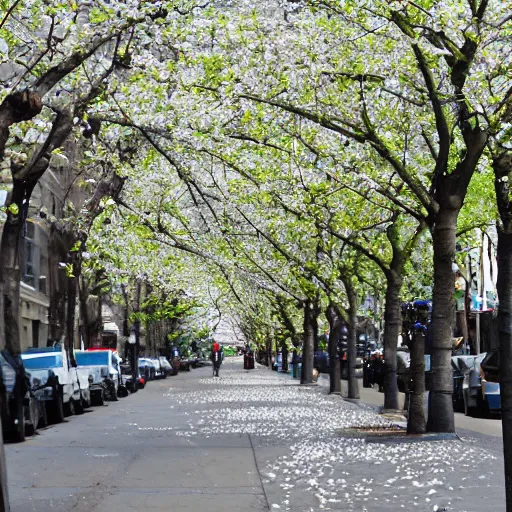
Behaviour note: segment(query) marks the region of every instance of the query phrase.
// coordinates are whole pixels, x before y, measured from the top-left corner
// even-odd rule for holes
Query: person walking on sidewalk
[[[219,372],[220,366],[222,363],[222,355],[223,357],[222,351],[220,345],[216,342],[215,341],[212,345],[212,352],[211,357],[213,365],[213,375],[217,377],[219,377]]]

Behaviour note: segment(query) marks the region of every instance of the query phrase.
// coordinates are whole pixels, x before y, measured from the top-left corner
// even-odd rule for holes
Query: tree
[[[453,289],[452,263],[454,259],[457,219],[464,202],[469,184],[485,148],[489,130],[484,116],[479,113],[479,103],[488,104],[486,89],[477,69],[488,68],[495,55],[503,54],[503,44],[493,27],[504,11],[501,5],[485,0],[480,2],[454,2],[461,13],[457,20],[450,16],[450,7],[394,2],[375,2],[372,8],[332,1],[313,4],[321,13],[314,13],[310,24],[306,14],[298,13],[296,23],[309,34],[297,44],[304,44],[302,81],[290,75],[296,71],[287,60],[293,51],[293,30],[288,30],[282,39],[287,48],[280,56],[275,40],[267,55],[259,47],[253,58],[245,58],[244,63],[259,61],[261,70],[256,79],[254,71],[246,80],[247,65],[237,65],[235,80],[239,83],[235,90],[214,89],[229,98],[238,97],[243,111],[247,101],[259,103],[271,117],[277,108],[289,113],[291,125],[299,118],[306,124],[314,124],[339,135],[343,144],[363,144],[382,160],[386,175],[401,181],[409,212],[427,224],[433,234],[434,266],[432,370],[436,375],[430,395],[429,429],[438,432],[452,432],[454,428],[451,398],[451,304]],[[409,124],[412,133],[404,137],[403,124]],[[389,54],[398,57],[389,63]],[[265,62],[259,57],[265,54]]]
[[[497,257],[498,263],[498,276],[497,287],[499,304],[498,315],[500,360],[499,367],[505,470],[506,509],[512,512],[512,436],[510,432],[512,425],[512,380],[511,376],[512,364],[512,201],[510,184],[512,179],[512,157],[511,138],[512,132],[510,125],[512,118],[512,87],[501,64],[497,64],[494,69],[488,71],[487,79],[495,103],[485,111],[491,130],[488,147],[495,180],[496,204],[499,217],[497,221],[498,239]],[[503,30],[503,37],[510,37],[511,29],[510,16],[504,16],[496,25],[496,29]]]
[[[1,307],[0,315],[5,331],[0,336],[0,342],[14,355],[20,353],[18,323],[20,269],[18,262],[23,260],[21,236],[33,189],[50,164],[51,156],[65,143],[72,131],[76,119],[81,120],[86,107],[104,92],[104,82],[130,53],[130,42],[137,26],[145,23],[147,19],[156,19],[166,15],[161,6],[143,5],[136,13],[121,5],[115,17],[110,17],[115,11],[112,6],[103,5],[94,9],[76,4],[55,8],[42,1],[32,2],[27,10],[16,1],[4,17],[0,34],[9,50],[11,72],[4,84],[5,88],[0,106],[0,159],[6,160],[12,174],[12,188],[6,202],[6,218],[0,244],[1,263],[3,270],[0,281]],[[89,136],[93,135],[94,128],[88,126]],[[41,21],[32,24],[33,18]],[[36,144],[30,143],[35,138]]]

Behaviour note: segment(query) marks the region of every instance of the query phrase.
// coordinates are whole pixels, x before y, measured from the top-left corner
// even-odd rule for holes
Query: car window
[[[496,349],[495,351],[489,352],[486,356],[482,361],[481,363],[482,365],[486,365],[489,367],[496,367],[496,369],[499,365],[499,353]]]
[[[22,355],[23,362],[26,369],[33,370],[40,369],[63,368],[63,358],[61,353],[57,353],[50,355],[45,355],[40,357],[30,358],[26,358]]]
[[[16,377],[15,371],[10,364],[8,364],[6,360],[0,355],[0,362],[2,370],[3,381],[7,392],[12,393],[14,389]]]
[[[475,362],[479,364],[484,360],[487,355],[487,353],[482,353],[475,358]]]
[[[458,361],[458,366],[461,371],[463,371],[471,368],[475,359],[474,357],[467,357],[465,358],[459,358]]]

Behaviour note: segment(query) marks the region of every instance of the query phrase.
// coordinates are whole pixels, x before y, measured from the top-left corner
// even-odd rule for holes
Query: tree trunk
[[[409,397],[409,411],[407,427],[408,434],[423,434],[426,430],[425,403],[425,365],[424,361],[425,343],[425,336],[424,332],[415,330],[413,334],[410,350],[411,359],[410,363],[411,375],[411,381]]]
[[[0,350],[3,350],[6,346],[4,325],[2,319],[4,319],[4,297],[5,297],[3,284],[3,280],[0,275]]]
[[[21,353],[21,344],[19,326],[19,313],[20,293],[21,267],[23,264],[23,254],[22,223],[21,215],[14,216],[9,213],[8,217],[3,229],[0,250],[0,263],[3,298],[3,321],[5,341],[5,348],[13,355],[17,355]]]
[[[28,209],[28,203],[33,187],[14,179],[12,191],[6,203],[7,207],[7,218],[3,228],[0,246],[0,288],[3,294],[3,317],[0,321],[0,329],[3,320],[5,347],[11,354],[15,356],[21,353],[21,344],[19,326],[20,285],[22,268],[24,261],[23,227],[25,222]],[[16,210],[13,214],[12,209]]]
[[[65,260],[72,244],[68,237],[52,226],[49,241],[48,253],[49,291],[49,329],[48,344],[50,345],[57,341],[61,341],[65,333],[66,317],[66,301],[67,279],[64,269],[61,268],[59,263]]]
[[[346,286],[346,290],[349,303],[349,318],[347,347],[348,355],[348,398],[353,399],[359,399],[359,384],[356,375],[357,343],[357,295],[355,289]]]
[[[502,425],[504,452],[506,507],[506,512],[512,512],[512,203],[511,199],[512,155],[505,153],[494,159],[493,166],[495,173],[495,185],[498,209],[500,214],[502,225],[498,227],[498,245],[497,252],[498,270],[497,289],[499,302],[498,317],[499,332],[500,366],[499,370],[501,403]]]
[[[0,512],[9,512],[8,486],[7,485],[7,472],[5,455],[3,441],[3,435],[1,421],[0,422]],[[0,281],[0,319],[4,318],[4,310],[3,306],[4,296],[1,278]],[[5,345],[4,330],[0,325],[0,349],[4,349]],[[6,394],[3,391],[0,395],[0,407],[2,411],[7,405],[1,402],[1,401],[5,399]]]
[[[298,378],[300,377],[298,371],[297,364],[298,366],[298,352],[300,345],[300,340],[297,334],[296,336],[292,338],[293,349],[292,358],[293,372],[292,374],[293,378]]]
[[[76,367],[76,362],[74,352],[75,329],[77,293],[77,285],[80,273],[81,267],[76,254],[72,254],[72,266],[73,276],[68,276],[67,289],[66,322],[66,327],[65,346],[71,366]]]
[[[433,232],[434,266],[434,278],[432,324],[431,368],[432,376],[432,385],[429,396],[429,407],[428,430],[432,432],[455,432],[454,417],[452,398],[453,387],[451,362],[452,348],[453,308],[453,299],[455,278],[452,266],[455,256],[457,220],[459,209],[453,209],[441,208],[436,216],[435,226]]]
[[[310,301],[306,301],[304,307],[304,335],[303,342],[302,361],[301,384],[311,384],[313,381],[314,353],[314,326],[312,321],[313,311],[312,303]]]
[[[87,300],[86,285],[83,279],[78,279],[79,287],[78,293],[79,299],[79,308],[81,319],[81,335],[83,342],[85,348],[91,348],[91,342],[89,328],[89,317],[87,304]]]
[[[313,331],[313,335],[314,351],[315,352],[319,351],[319,347],[318,324],[318,318],[321,312],[319,297],[312,303],[312,314],[311,319]]]
[[[288,347],[287,345],[286,340],[282,342],[282,372],[287,373],[288,371]]]
[[[498,314],[500,358],[500,367],[499,371],[500,379],[501,408],[505,471],[505,485],[507,508],[507,512],[512,512],[512,229],[507,232],[500,230],[498,234],[498,288],[499,307]]]
[[[1,421],[0,424],[0,512],[9,512],[10,510],[8,491],[7,472],[6,462],[3,439],[3,433],[1,427]]]
[[[0,244],[0,291],[1,295],[0,302],[0,333],[0,349],[5,349],[15,356],[21,354],[21,344],[19,326],[19,313],[21,269],[24,259],[22,228],[25,216],[22,210],[22,200],[25,193],[25,188],[15,182],[13,187],[12,198],[7,204],[16,204],[19,212],[14,216],[9,210],[3,229]],[[6,461],[3,440],[3,434],[0,423],[0,512],[8,512],[10,509],[8,495]],[[18,404],[24,399],[18,391],[15,397]],[[21,375],[17,374],[17,378],[22,378],[26,375],[22,364]],[[5,400],[6,394],[1,392],[0,400]],[[3,411],[7,404],[2,403],[0,406]],[[3,146],[0,151],[3,152]]]
[[[135,339],[135,343],[132,347],[132,354],[131,363],[133,383],[135,389],[137,388],[138,368],[138,361],[140,350],[140,321],[139,316],[136,316],[133,323]],[[136,282],[135,291],[134,312],[136,315],[140,312],[141,292],[141,283],[138,279]]]
[[[387,275],[387,285],[385,297],[384,328],[384,409],[393,410],[399,410],[399,401],[397,381],[397,350],[398,338],[401,327],[401,312],[400,293],[403,281],[402,272],[402,266],[401,264],[395,269],[391,268]]]
[[[330,303],[326,310],[326,316],[330,327],[328,344],[328,348],[330,364],[330,387],[329,392],[332,394],[337,394],[341,395],[341,367],[340,356],[338,348],[338,344],[341,334],[341,330],[343,323],[341,313],[338,307],[334,304]]]

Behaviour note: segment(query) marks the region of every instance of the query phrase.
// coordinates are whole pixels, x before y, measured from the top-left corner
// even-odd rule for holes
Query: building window
[[[40,320],[32,320],[32,346],[37,348],[38,346],[39,348],[39,336]]]
[[[37,290],[39,290],[39,278],[40,260],[39,247],[35,244],[34,237],[35,226],[32,222],[27,222],[26,225],[24,241],[24,265],[22,278],[23,282]]]

